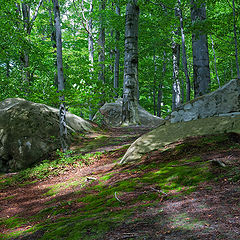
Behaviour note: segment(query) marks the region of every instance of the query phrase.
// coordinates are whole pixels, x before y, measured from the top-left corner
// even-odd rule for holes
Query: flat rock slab
[[[240,134],[240,115],[234,115],[232,116],[216,117],[212,117],[208,118],[195,120],[187,122],[173,123],[166,122],[165,124],[143,135],[134,142],[129,148],[124,156],[120,162],[121,164],[130,162],[139,161],[143,155],[147,153],[161,148],[169,144],[191,136],[200,136],[212,134],[217,134],[221,133],[234,132]]]
[[[171,121],[172,123],[189,121],[204,118],[215,116],[220,116],[230,114],[234,112],[239,114],[240,110],[240,79],[233,79],[223,86],[215,91],[197,98],[183,105],[179,106],[176,110],[171,113]]]

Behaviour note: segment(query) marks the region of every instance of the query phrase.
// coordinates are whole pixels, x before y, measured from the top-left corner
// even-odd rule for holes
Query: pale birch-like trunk
[[[133,125],[140,124],[138,109],[138,26],[139,12],[139,8],[137,4],[137,0],[129,0],[126,8],[125,43],[124,69],[123,97],[122,116],[122,124],[124,125],[135,124]]]
[[[172,50],[173,56],[172,54],[173,66],[173,76],[172,95],[172,111],[173,111],[180,105],[181,101],[181,90],[179,78],[179,73],[180,55],[180,45],[176,42],[174,38],[173,39],[172,46]],[[176,38],[178,34],[178,30],[176,31],[174,31],[175,38]]]
[[[115,40],[116,38],[115,54],[114,72],[114,89],[116,89],[116,91],[119,87],[119,72],[120,56],[119,44],[120,36],[120,32],[118,31],[116,31],[116,35]],[[118,4],[116,7],[116,14],[119,15],[120,15],[120,8]],[[116,99],[118,96],[117,91],[116,93]]]
[[[57,57],[57,62],[58,82],[58,90],[60,93],[63,92],[64,88],[64,76],[63,71],[62,50],[62,40],[61,31],[60,14],[60,10],[58,0],[52,0],[54,7],[55,24],[56,34]],[[60,102],[59,113],[59,118],[60,136],[61,144],[63,152],[66,152],[68,148],[67,139],[67,130],[66,119],[66,115],[65,98],[63,93],[59,98]]]
[[[29,64],[29,51],[28,49],[24,49],[22,53],[21,59],[24,71],[23,75],[23,79],[25,82],[30,83],[30,79]],[[22,12],[24,27],[24,29],[28,36],[31,32],[30,29],[30,8],[28,4],[25,4],[23,1],[22,6]]]
[[[162,80],[160,80],[158,85],[157,104],[157,116],[160,117],[161,117],[162,111],[162,104],[163,90],[162,92],[163,85],[162,83],[164,79],[166,71],[166,53],[167,52],[163,51],[163,59],[162,76]]]
[[[194,89],[194,93],[195,97],[197,97],[205,94],[209,92],[210,90],[210,79],[209,58],[208,45],[207,36],[203,29],[198,27],[193,28],[192,38],[192,42],[193,62],[193,69]],[[197,23],[198,24],[202,22],[203,23],[206,19],[206,10],[205,3],[199,3],[199,0],[192,0],[191,3],[191,17],[192,23],[193,25]]]
[[[93,29],[92,18],[90,17],[90,19],[88,21],[88,49],[89,53],[90,69],[89,68],[90,76],[90,80],[94,79],[93,78],[94,67],[93,69],[94,61],[94,46],[93,33]],[[93,111],[90,103],[89,106],[89,120],[92,120],[93,116]],[[94,1],[90,0],[90,6],[89,10],[90,16],[93,13],[93,2]]]
[[[57,69],[57,64],[56,47],[56,30],[54,24],[54,22],[52,18],[52,11],[50,6],[49,8],[49,21],[51,32],[51,40],[54,53],[55,59],[55,66]],[[58,85],[58,77],[55,71],[54,76],[54,83],[57,88]],[[49,5],[51,1],[52,0],[49,0]]]
[[[216,76],[219,87],[221,86],[220,83],[220,81],[217,69],[216,56],[214,47],[214,43],[211,35],[210,35],[212,46],[213,53],[214,57],[214,64]]]
[[[181,0],[178,0],[178,11],[180,23],[181,34],[182,44],[182,62],[184,70],[186,82],[186,101],[190,101],[191,86],[190,81],[189,75],[188,72],[188,68],[186,52],[185,41],[185,37],[183,23],[183,19],[181,5]],[[184,103],[184,98],[182,100]],[[184,94],[184,91],[181,93]]]
[[[232,0],[233,10],[233,26],[234,34],[235,50],[235,58],[236,64],[237,74],[237,78],[239,78],[240,80],[240,72],[239,68],[238,55],[238,51],[237,36],[236,20],[236,15],[235,2],[236,1]]]
[[[99,47],[99,51],[98,58],[99,66],[100,68],[98,77],[99,81],[101,81],[104,85],[105,83],[105,30],[102,13],[105,9],[105,0],[100,0],[99,5],[99,10],[101,11],[100,16],[100,22],[99,37],[98,41]]]
[[[90,73],[92,74],[93,70],[94,71],[93,67],[94,59],[94,47],[93,34],[93,30],[92,19],[90,16],[90,19],[88,21],[88,44],[89,56],[89,60],[91,65],[90,68]],[[90,0],[90,6],[89,13],[92,14],[93,12],[93,4],[92,0]]]

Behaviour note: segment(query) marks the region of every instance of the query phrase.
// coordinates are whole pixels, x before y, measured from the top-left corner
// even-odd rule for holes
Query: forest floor
[[[39,165],[22,172],[10,174],[4,174],[0,176],[0,239],[30,240],[41,239],[49,239],[89,240],[93,239],[112,240],[122,239],[183,240],[191,239],[232,240],[239,239],[240,233],[240,135],[231,133],[211,136],[196,137],[173,143],[161,149],[148,153],[138,163],[125,165],[117,164],[126,151],[128,146],[138,137],[150,129],[133,127],[131,128],[114,128],[102,133],[98,133],[82,136],[75,136],[75,141],[68,155],[58,152]]]

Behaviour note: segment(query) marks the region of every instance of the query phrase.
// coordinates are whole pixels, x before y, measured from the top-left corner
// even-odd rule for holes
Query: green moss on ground
[[[235,141],[231,135],[223,135],[205,137],[192,139],[168,147],[162,150],[152,152],[141,162],[136,165],[120,166],[108,172],[96,174],[97,181],[94,181],[94,184],[86,183],[84,178],[77,180],[72,179],[67,182],[61,183],[52,187],[47,194],[54,196],[66,188],[71,186],[82,185],[82,189],[75,191],[75,197],[73,200],[60,203],[56,200],[52,200],[46,204],[54,205],[47,207],[36,215],[29,219],[14,218],[8,219],[1,219],[0,225],[4,226],[5,228],[17,230],[17,227],[23,226],[29,223],[33,223],[38,219],[46,219],[38,224],[24,232],[13,231],[13,233],[3,236],[7,239],[11,239],[14,236],[26,234],[30,234],[30,232],[42,231],[41,239],[45,239],[49,240],[54,239],[81,239],[91,240],[104,239],[105,234],[124,223],[141,221],[138,219],[133,220],[136,212],[144,212],[147,207],[155,205],[161,201],[187,194],[193,191],[202,183],[211,180],[226,177],[232,181],[239,181],[240,170],[239,166],[222,168],[212,166],[211,162],[203,157],[206,152],[223,151],[231,149],[239,149],[239,142]],[[191,219],[186,215],[182,216],[178,215],[171,222],[175,228],[186,230],[193,229],[198,226],[204,227],[206,223],[197,219]],[[81,206],[72,212],[71,206]],[[151,221],[165,221],[162,219],[152,218]]]

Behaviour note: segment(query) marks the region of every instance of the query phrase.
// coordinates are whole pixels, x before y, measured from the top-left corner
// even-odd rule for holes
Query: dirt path
[[[52,176],[46,179],[32,183],[26,182],[0,190],[0,232],[4,239],[39,239],[47,234],[44,239],[104,239],[108,240],[125,239],[156,239],[173,240],[198,239],[235,240],[240,238],[240,179],[235,177],[239,175],[240,155],[239,138],[234,140],[224,139],[214,145],[211,141],[204,146],[199,147],[199,137],[185,143],[184,148],[178,147],[183,142],[174,144],[165,151],[156,151],[144,157],[143,161],[135,165],[123,166],[117,166],[116,163],[126,150],[123,146],[132,142],[140,135],[149,130],[140,128],[115,128],[103,135],[96,135],[86,136],[84,141],[79,140],[73,149],[81,149],[90,145],[89,152],[105,152],[99,157],[94,157],[94,162],[87,166],[67,166],[65,170],[56,176]],[[218,180],[200,181],[196,184],[197,188],[190,194],[185,194],[185,190],[194,184],[190,181],[195,181],[195,176],[189,170],[198,167],[202,172],[209,168],[214,177],[222,175]],[[234,173],[224,175],[227,170],[212,166],[208,163],[210,159],[221,159],[234,169]],[[164,174],[168,171],[169,176],[157,175],[162,166],[169,162],[173,164],[165,170]],[[189,171],[189,178],[190,183],[186,184],[187,175],[183,176],[181,184],[179,179],[186,173],[172,168],[177,164],[182,171]],[[158,188],[164,176],[166,179],[169,191]],[[202,159],[204,165],[199,166],[199,160],[193,162],[185,161],[196,155]],[[60,233],[55,229],[63,229],[68,223],[68,233]],[[186,144],[191,144],[191,150],[186,151]],[[230,150],[227,144],[235,145]],[[78,228],[78,222],[82,222]],[[81,233],[82,224],[84,228]],[[89,237],[85,234],[87,230]],[[84,148],[84,153],[88,152]],[[34,226],[39,226],[34,230]],[[202,177],[200,173],[198,177]]]

